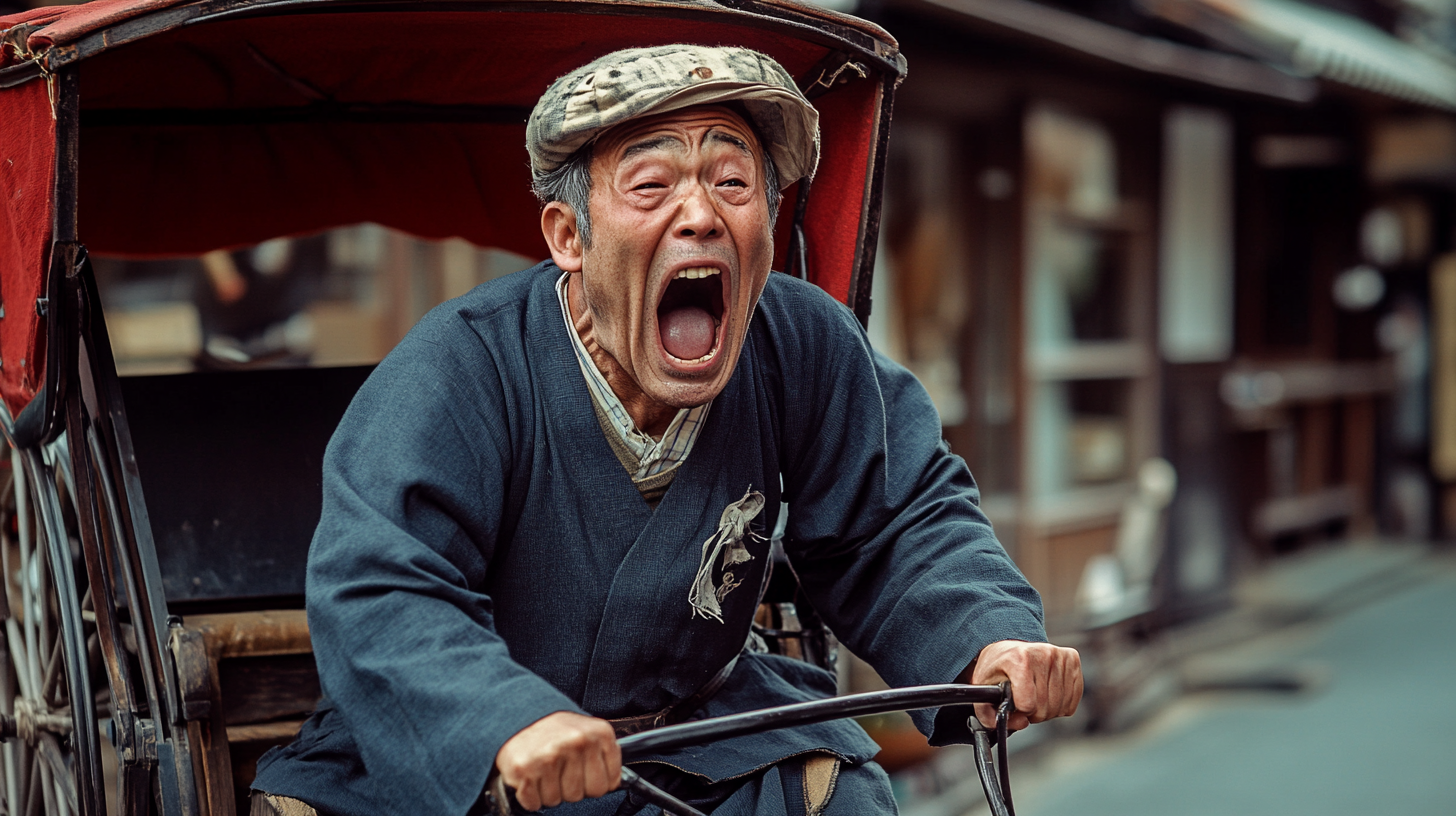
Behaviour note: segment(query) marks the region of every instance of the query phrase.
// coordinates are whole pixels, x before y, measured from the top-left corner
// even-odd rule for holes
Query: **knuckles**
[[[983,678],[1006,676],[1016,691],[1017,722],[1024,718],[1034,723],[1075,713],[1081,698],[1083,685],[1081,657],[1076,649],[1049,644],[1006,641],[991,645],[983,654],[976,674]]]
[[[989,655],[988,668],[998,669],[1012,678],[1013,682],[1017,679],[1016,674],[1026,675],[1044,673],[1055,668],[1057,663],[1067,660],[1066,653],[1076,654],[1075,650],[1043,643],[1005,642],[1001,649]]]
[[[564,722],[558,721],[545,728],[531,727],[522,732],[503,746],[497,758],[497,766],[507,782],[519,783],[559,776],[566,767],[583,761],[597,752],[605,752],[611,757],[615,748],[615,735],[610,725],[602,720],[577,716]]]

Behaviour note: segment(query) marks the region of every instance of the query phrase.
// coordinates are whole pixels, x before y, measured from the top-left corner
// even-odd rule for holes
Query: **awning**
[[[906,0],[905,6],[917,6],[951,14],[979,26],[1044,41],[1067,50],[1140,71],[1239,92],[1260,95],[1298,103],[1311,102],[1318,94],[1318,86],[1308,79],[1241,56],[1202,49],[1136,33],[1030,0]]]
[[[1449,110],[1456,110],[1456,62],[1445,52],[1426,50],[1399,39],[1355,17],[1293,0],[1141,0],[1143,6],[1154,15],[1197,31],[1229,47],[1286,64],[1295,72],[1399,99]]]

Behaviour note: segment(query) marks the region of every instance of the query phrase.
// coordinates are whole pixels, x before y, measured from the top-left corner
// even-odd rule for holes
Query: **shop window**
[[[1148,321],[1136,318],[1148,312],[1152,292],[1146,277],[1149,233],[1142,207],[1123,189],[1117,133],[1106,123],[1049,106],[1037,106],[1026,116],[1026,193],[1027,245],[1025,357],[1028,379],[1027,489],[1041,497],[1127,480],[1140,457],[1155,447],[1154,429],[1135,420],[1146,416],[1143,385],[1153,374]]]
[[[1127,478],[1131,470],[1130,407],[1131,380],[1074,380],[1042,382],[1036,386],[1034,426],[1041,431],[1031,438],[1035,493],[1043,495],[1060,493],[1073,488],[1104,484]]]
[[[1102,124],[1047,108],[1038,108],[1030,115],[1027,128],[1029,184],[1027,195],[1030,236],[1031,289],[1029,293],[1031,342],[1040,348],[1127,338],[1125,275],[1128,268],[1124,211],[1118,192],[1116,151],[1112,135]]]

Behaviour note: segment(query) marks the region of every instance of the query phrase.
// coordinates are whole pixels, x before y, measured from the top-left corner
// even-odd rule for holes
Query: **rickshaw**
[[[0,512],[4,645],[0,655],[0,800],[5,814],[227,816],[244,811],[257,757],[291,738],[320,695],[303,608],[304,561],[320,504],[320,465],[324,444],[370,366],[319,367],[253,364],[151,376],[120,376],[91,254],[138,258],[186,257],[368,221],[427,238],[457,237],[531,257],[544,256],[522,145],[525,119],[535,98],[553,78],[599,54],[627,46],[680,42],[734,43],[768,52],[792,72],[823,115],[823,157],[816,180],[785,192],[775,269],[810,279],[867,319],[892,98],[907,68],[891,35],[867,21],[788,0],[97,0],[83,5],[38,8],[0,21],[0,421],[10,452]],[[662,728],[622,739],[624,756],[791,724],[895,710],[987,702],[1001,707],[1001,729],[976,731],[980,773],[995,813],[1010,812],[1004,756],[1009,689],[953,685],[859,695]],[[786,599],[760,621],[759,632],[780,648],[825,660],[824,641]],[[628,771],[622,782],[671,813],[694,813]]]

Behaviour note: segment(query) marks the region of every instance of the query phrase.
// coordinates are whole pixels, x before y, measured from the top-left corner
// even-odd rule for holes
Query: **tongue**
[[[714,319],[708,312],[700,308],[688,306],[675,309],[659,317],[659,326],[662,344],[668,353],[681,360],[692,361],[707,355],[712,349],[716,331]]]

